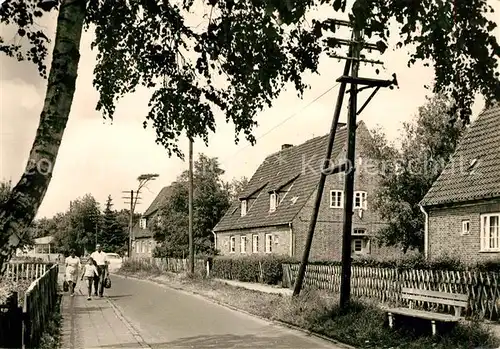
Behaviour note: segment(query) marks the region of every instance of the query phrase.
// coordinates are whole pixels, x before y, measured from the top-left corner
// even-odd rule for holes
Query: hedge
[[[273,285],[277,285],[282,282],[283,272],[282,263],[289,263],[297,261],[285,256],[272,255],[258,256],[250,255],[252,256],[226,257],[228,256],[219,257],[215,257],[212,262],[212,268],[211,273],[213,277],[246,282],[255,282]]]

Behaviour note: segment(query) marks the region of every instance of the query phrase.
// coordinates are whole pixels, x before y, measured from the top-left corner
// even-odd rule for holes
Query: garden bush
[[[283,276],[283,268],[281,264],[295,262],[295,260],[285,256],[272,255],[258,256],[251,255],[247,256],[229,257],[231,256],[216,257],[213,259],[212,270],[212,276],[220,278],[245,282],[255,282],[273,285],[277,285],[281,283]]]

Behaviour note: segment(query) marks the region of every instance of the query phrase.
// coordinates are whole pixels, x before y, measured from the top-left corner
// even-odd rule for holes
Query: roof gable
[[[145,212],[144,211],[143,217],[147,217],[151,215],[156,212],[165,205],[169,197],[171,196],[172,192],[172,188],[171,186],[167,186],[163,188],[162,189],[153,201]]]
[[[429,206],[478,200],[500,197],[500,104],[483,111],[473,123],[467,131],[447,165],[421,202],[422,206]]]
[[[244,199],[253,194],[253,202],[249,205],[246,216],[241,217],[241,205],[239,201],[234,201],[223,218],[219,222],[213,231],[221,231],[260,227],[281,225],[290,223],[302,208],[319,183],[319,177],[328,143],[329,135],[311,139],[302,144],[284,149],[268,156],[252,176],[240,199]],[[338,127],[331,155],[331,159],[336,159],[346,143],[347,139],[347,127]],[[269,212],[270,201],[269,192],[279,191],[279,205],[275,212]],[[357,125],[367,128],[362,121]]]

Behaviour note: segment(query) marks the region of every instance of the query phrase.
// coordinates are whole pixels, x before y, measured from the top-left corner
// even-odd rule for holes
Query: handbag
[[[111,281],[109,277],[106,277],[104,281],[104,287],[108,289],[111,288]]]
[[[69,285],[66,279],[64,279],[63,284],[63,290],[64,292],[68,292],[69,290]]]

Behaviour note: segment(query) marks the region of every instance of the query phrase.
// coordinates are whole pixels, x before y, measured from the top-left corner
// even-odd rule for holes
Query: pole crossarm
[[[376,79],[370,78],[356,77],[345,75],[344,75],[335,80],[338,82],[343,82],[351,84],[362,85],[364,85],[372,87],[388,87],[394,84],[394,80],[386,80]]]
[[[348,60],[350,60],[359,62],[363,62],[373,64],[383,65],[385,63],[379,60],[375,60],[362,58],[353,57],[349,56],[344,56],[335,54],[327,53],[328,56],[334,58]]]
[[[369,50],[374,50],[381,51],[381,49],[375,44],[365,42],[361,41],[355,41],[344,39],[334,37],[332,38],[331,38],[334,43],[340,45],[351,46],[352,44],[356,44],[360,45],[364,48],[368,49]]]

